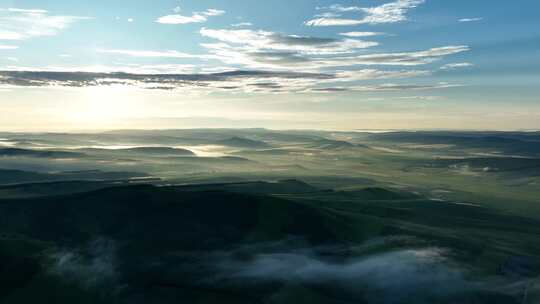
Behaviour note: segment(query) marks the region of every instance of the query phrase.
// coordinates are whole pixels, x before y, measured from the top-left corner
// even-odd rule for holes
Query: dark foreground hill
[[[538,245],[531,241],[540,235],[538,222],[493,212],[478,206],[430,201],[420,197],[374,188],[352,192],[321,191],[298,181],[283,181],[277,184],[241,183],[232,185],[165,187],[145,185],[117,187],[61,196],[0,200],[0,303],[301,303],[521,303],[524,289],[539,272],[537,268]]]

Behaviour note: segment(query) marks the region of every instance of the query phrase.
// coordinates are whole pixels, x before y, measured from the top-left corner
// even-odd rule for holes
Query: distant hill
[[[80,149],[83,151],[96,153],[113,154],[119,155],[134,154],[138,154],[150,156],[195,156],[195,153],[187,149],[167,147],[150,146],[148,147],[136,147],[132,148],[112,149],[92,148],[88,148]]]
[[[262,155],[260,156],[269,155],[288,155],[292,152],[294,152],[294,150],[282,148],[271,148],[269,149],[246,150],[243,150],[235,153],[254,155],[257,156]]]
[[[338,149],[353,148],[357,146],[347,141],[334,140],[326,139],[319,139],[321,140],[316,140],[312,142],[310,142],[308,146],[311,148],[324,149]]]
[[[44,173],[32,172],[17,170],[10,170],[0,169],[0,184],[10,184],[28,182],[38,182],[50,180],[50,179],[54,180],[54,177],[51,176],[51,174]]]
[[[166,147],[139,147],[135,148],[121,149],[115,150],[121,152],[137,153],[153,155],[178,155],[191,156],[195,156],[195,153],[191,151],[186,149]]]
[[[461,148],[469,149],[473,148],[482,149],[492,149],[500,152],[527,155],[540,155],[540,137],[537,133],[501,132],[425,132],[395,132],[375,134],[370,134],[369,139],[376,140],[405,143],[440,144],[455,145]]]
[[[238,148],[250,148],[255,149],[268,148],[271,146],[265,142],[261,141],[253,140],[245,138],[235,136],[224,140],[217,141],[216,144],[226,146]]]

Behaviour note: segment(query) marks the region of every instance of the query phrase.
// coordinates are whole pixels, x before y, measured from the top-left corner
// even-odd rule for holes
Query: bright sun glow
[[[79,101],[70,110],[67,116],[68,120],[79,125],[90,128],[107,127],[113,127],[121,125],[128,119],[137,116],[144,112],[143,106],[135,100],[130,98],[131,92],[134,89],[121,86],[98,86],[84,89],[82,93],[83,98]]]

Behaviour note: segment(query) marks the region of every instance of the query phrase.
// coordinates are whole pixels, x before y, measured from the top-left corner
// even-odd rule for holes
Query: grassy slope
[[[373,188],[350,192],[299,192],[274,196],[241,194],[241,184],[235,184],[233,193],[205,188],[136,186],[111,188],[59,197],[6,200],[0,200],[0,220],[2,224],[0,242],[0,255],[12,265],[24,265],[28,268],[14,281],[10,275],[4,285],[4,303],[30,303],[39,299],[55,297],[54,303],[69,303],[82,298],[89,303],[101,303],[103,299],[101,294],[66,281],[55,279],[46,270],[48,252],[54,252],[62,248],[81,248],[97,237],[115,240],[119,245],[118,252],[122,262],[119,270],[128,289],[120,292],[120,298],[142,293],[153,299],[182,295],[205,303],[217,298],[224,302],[243,303],[268,294],[268,287],[278,299],[288,299],[301,295],[308,299],[312,297],[324,303],[333,301],[328,295],[306,286],[268,286],[248,291],[239,286],[219,286],[209,290],[192,285],[198,274],[188,268],[172,273],[166,264],[155,268],[149,266],[154,262],[170,261],[171,265],[184,265],[186,252],[196,253],[211,250],[225,250],[249,244],[287,239],[294,236],[308,242],[310,247],[326,244],[341,244],[350,249],[342,252],[347,255],[365,255],[404,247],[437,246],[451,248],[460,253],[456,259],[473,267],[480,273],[496,275],[499,266],[512,256],[540,256],[540,226],[538,222],[496,212],[480,207],[430,201],[416,195]],[[367,247],[358,246],[371,239],[397,235],[414,237]],[[244,184],[248,189],[254,184]]]

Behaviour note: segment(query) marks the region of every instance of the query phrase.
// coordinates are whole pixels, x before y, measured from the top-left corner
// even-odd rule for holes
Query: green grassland
[[[381,303],[534,303],[540,300],[540,134],[532,132],[403,132],[374,134],[357,132],[275,131],[260,129],[230,130],[204,130],[119,131],[90,134],[43,134],[1,133],[0,138],[0,289],[0,303]]]
[[[263,254],[313,250],[312,256],[341,263],[353,258],[364,258],[401,250],[420,250],[424,248],[444,248],[446,259],[467,270],[463,280],[473,281],[496,277],[507,285],[515,275],[522,280],[540,275],[540,267],[534,258],[540,254],[540,222],[471,205],[429,200],[422,196],[376,188],[353,191],[322,191],[295,181],[285,181],[275,185],[255,185],[260,192],[255,191],[251,183],[164,187],[146,186],[124,186],[61,196],[0,200],[2,230],[0,252],[5,261],[13,261],[3,267],[26,267],[8,284],[4,284],[4,303],[22,303],[45,298],[53,298],[61,303],[76,299],[98,303],[132,303],[139,292],[152,299],[162,299],[169,291],[174,299],[185,297],[191,301],[205,301],[214,296],[232,301],[248,302],[254,299],[270,301],[276,296],[288,303],[294,302],[296,292],[306,293],[324,303],[328,300],[336,301],[334,288],[346,288],[329,280],[322,289],[312,282],[299,282],[297,286],[289,286],[290,282],[261,282],[252,289],[247,289],[233,276],[231,286],[227,281],[205,282],[206,276],[212,276],[212,261],[207,262],[203,256],[232,251],[235,259],[249,260]],[[491,286],[461,294],[453,294],[448,301],[459,298],[466,303],[488,303],[495,296],[516,304],[522,295],[520,289],[502,292]],[[368,283],[363,292],[342,291],[340,301],[351,302],[364,300],[372,291]],[[527,260],[526,267],[508,265],[516,256]]]

